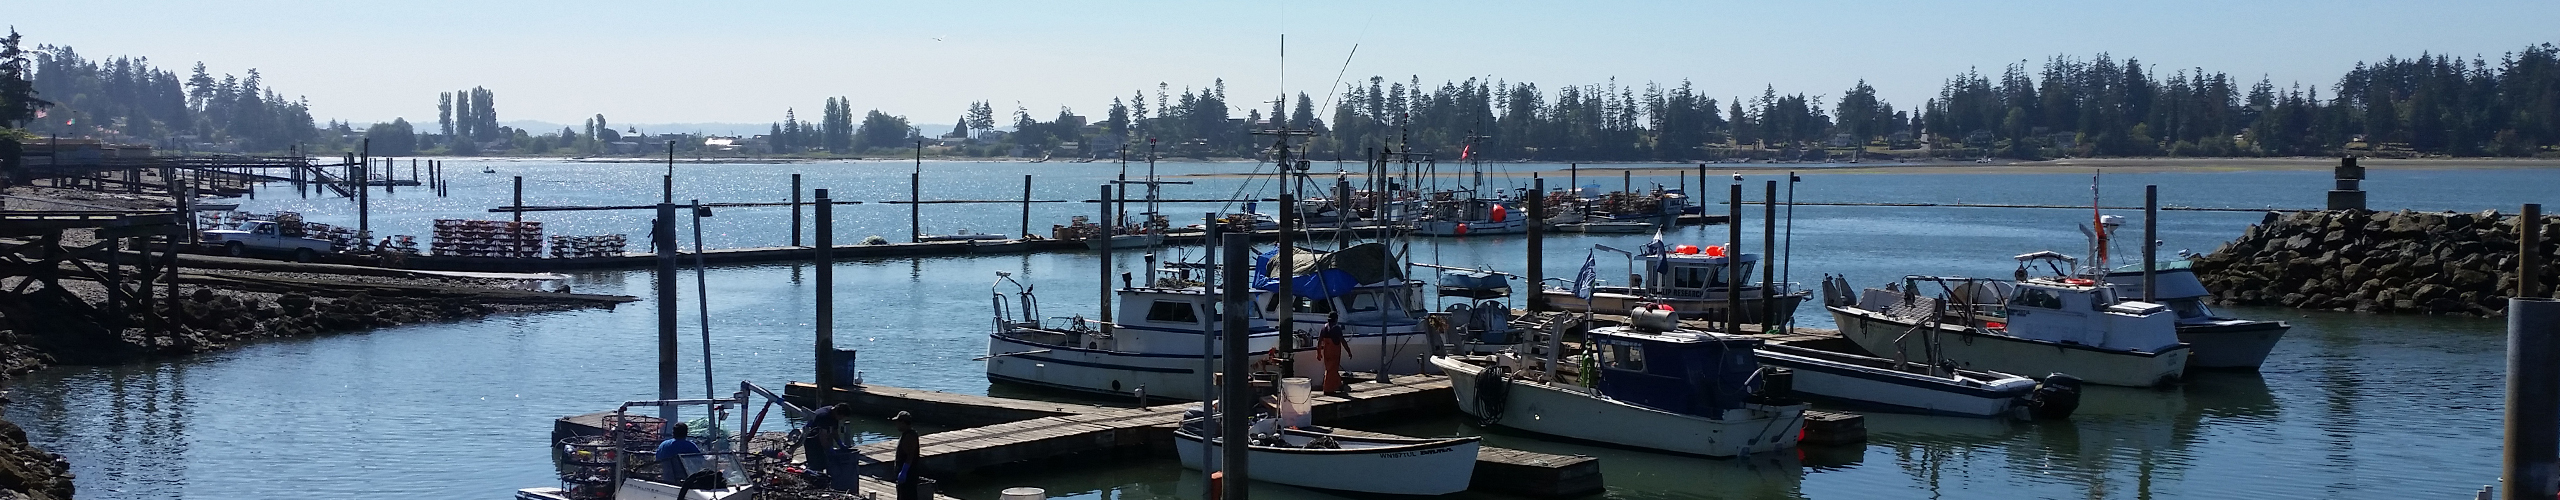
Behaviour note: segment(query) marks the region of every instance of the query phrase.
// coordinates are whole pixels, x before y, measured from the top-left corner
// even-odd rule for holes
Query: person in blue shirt
[[[684,456],[703,453],[697,446],[689,440],[689,425],[678,423],[672,429],[672,438],[665,440],[656,448],[655,455],[662,468],[662,482],[673,485],[681,485],[689,473],[685,468]]]

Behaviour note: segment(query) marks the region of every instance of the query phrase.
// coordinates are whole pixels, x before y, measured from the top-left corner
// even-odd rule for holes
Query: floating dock
[[[1189,403],[1122,408],[963,395],[880,386],[868,386],[858,389],[837,389],[834,395],[859,413],[881,417],[903,411],[922,421],[976,426],[922,436],[922,468],[936,475],[956,474],[999,465],[1041,461],[1098,452],[1134,452],[1168,456],[1173,453],[1173,433]],[[1472,490],[1542,497],[1573,497],[1601,493],[1603,485],[1598,458],[1547,454],[1485,446],[1480,448]],[[1392,416],[1454,412],[1453,396],[1445,377],[1412,375],[1381,382],[1354,383],[1348,396],[1315,396],[1310,413],[1317,422],[1349,422]],[[894,457],[896,444],[893,439],[861,447],[860,453],[872,461]],[[803,401],[816,390],[811,384],[793,383],[785,388],[785,396]],[[1390,435],[1337,428],[1340,433],[1367,436]]]

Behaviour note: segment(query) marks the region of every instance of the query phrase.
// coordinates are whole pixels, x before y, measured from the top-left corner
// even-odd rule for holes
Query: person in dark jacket
[[[805,463],[808,468],[827,472],[833,474],[828,455],[840,444],[839,435],[842,414],[846,411],[847,403],[839,403],[832,405],[818,408],[811,413],[803,432],[803,448],[806,456]]]
[[[920,470],[916,467],[920,459],[920,438],[912,426],[912,418],[907,412],[901,411],[892,418],[898,428],[899,438],[895,453],[897,468],[894,478],[896,486],[896,500],[925,500],[919,495],[918,488]]]

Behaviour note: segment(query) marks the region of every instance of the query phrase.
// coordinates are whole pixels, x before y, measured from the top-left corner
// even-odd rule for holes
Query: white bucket
[[[1311,390],[1312,384],[1310,378],[1300,377],[1288,377],[1280,380],[1280,389],[1282,397],[1291,405],[1303,408],[1311,402]]]
[[[1000,492],[1000,500],[1045,500],[1045,489],[1034,487],[1015,487],[1005,489]]]

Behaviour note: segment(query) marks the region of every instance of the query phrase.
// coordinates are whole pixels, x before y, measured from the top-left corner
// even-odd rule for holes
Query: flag
[[[1464,160],[1470,158],[1472,145],[1462,146],[1461,156],[1461,160]]]
[[[1596,255],[1593,251],[1587,251],[1585,261],[1575,277],[1572,290],[1576,297],[1586,300],[1591,299],[1595,291],[1597,278]]]

